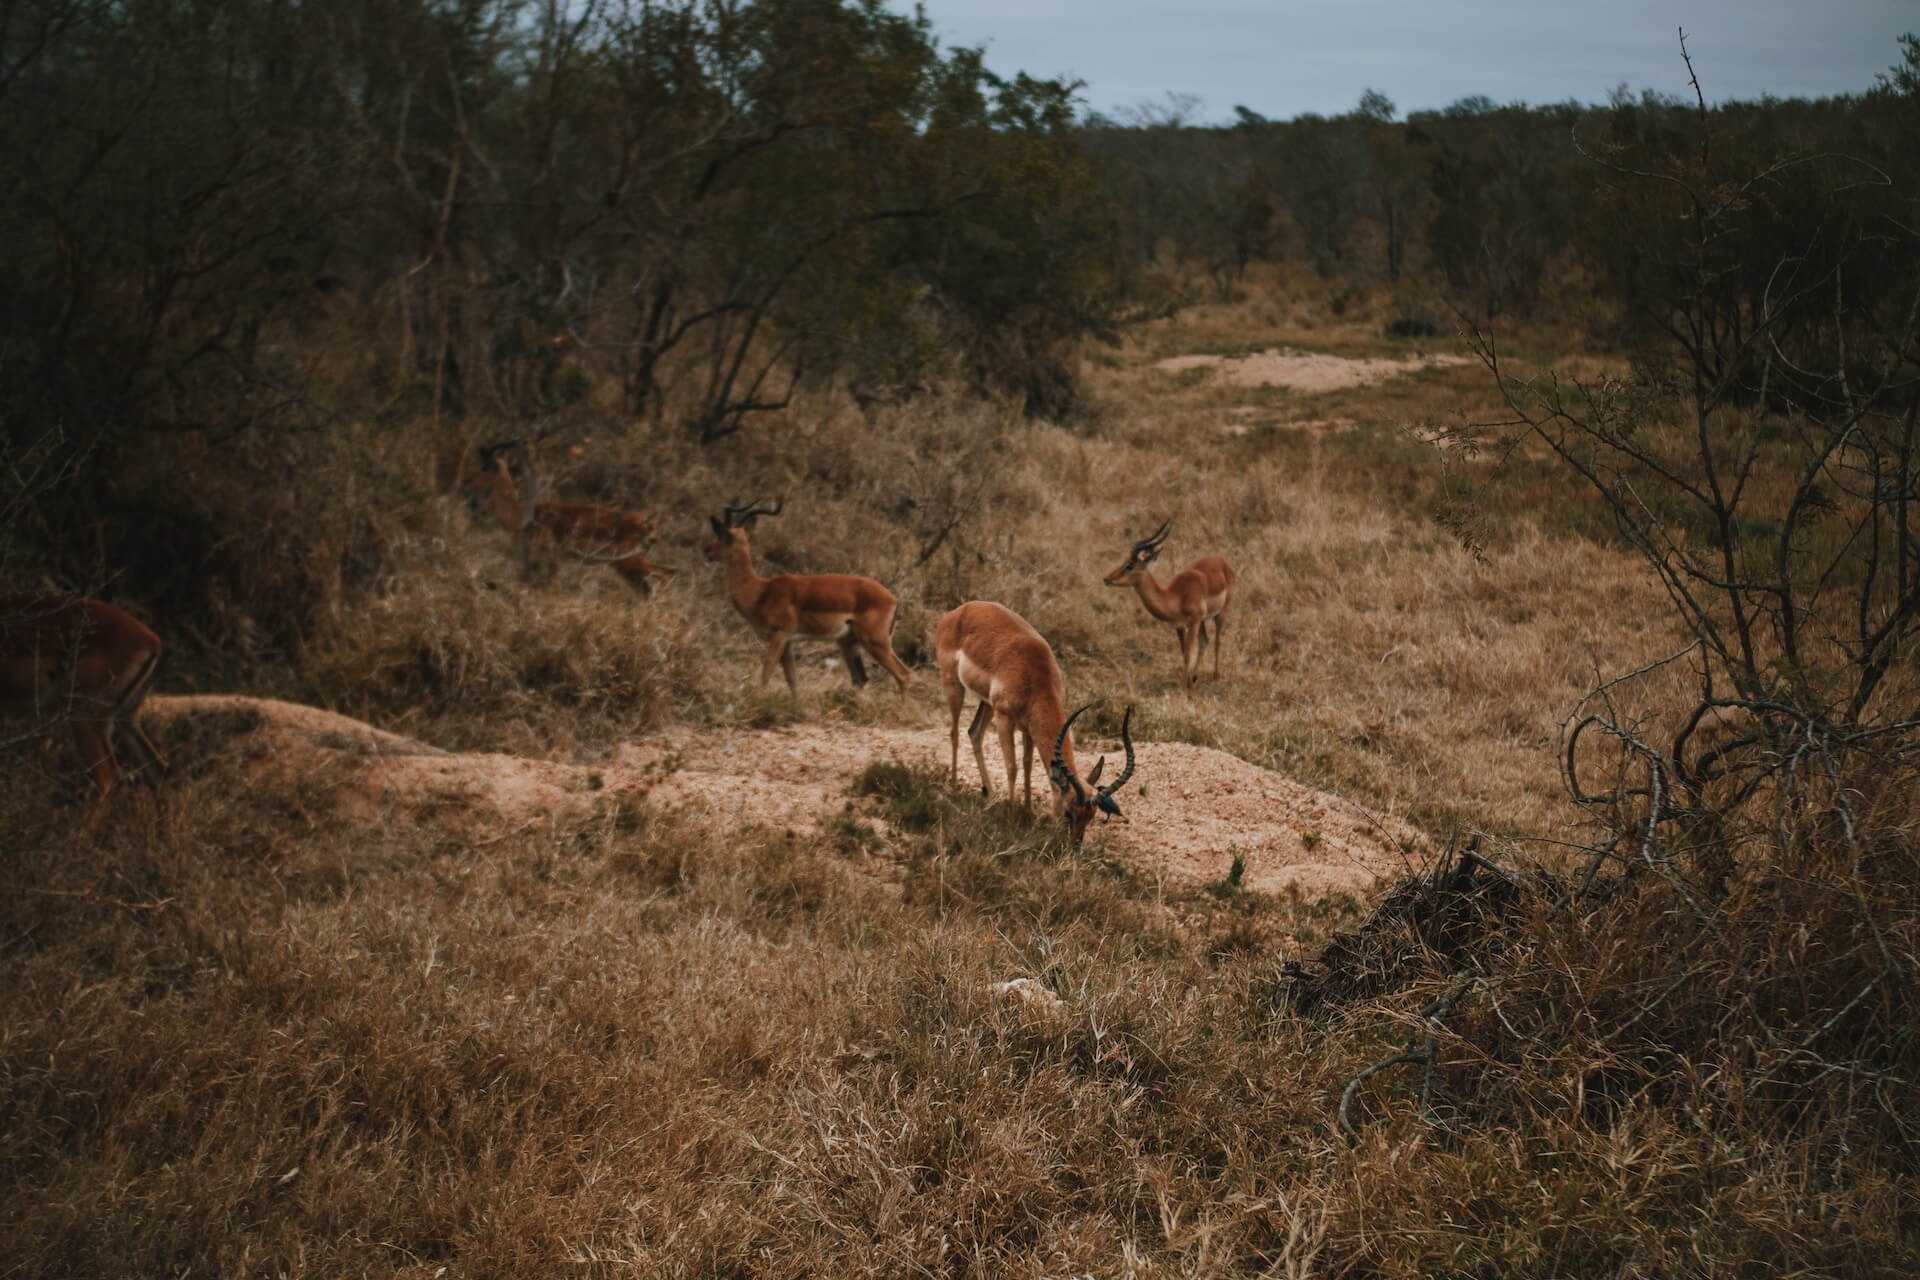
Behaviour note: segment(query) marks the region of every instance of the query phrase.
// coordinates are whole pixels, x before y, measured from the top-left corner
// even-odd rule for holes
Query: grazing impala
[[[480,449],[481,467],[466,474],[467,485],[487,496],[489,507],[501,527],[517,536],[524,575],[528,570],[532,530],[544,530],[556,545],[584,560],[606,564],[643,595],[652,593],[652,578],[668,579],[677,571],[651,561],[642,551],[655,538],[658,523],[643,513],[581,503],[536,500],[530,512],[526,510],[503,454],[522,441],[509,440]]]
[[[753,571],[749,535],[759,516],[778,515],[784,502],[763,508],[758,501],[745,507],[727,505],[724,519],[709,518],[715,539],[704,548],[707,559],[725,562],[727,591],[735,607],[768,645],[762,663],[762,684],[769,680],[775,664],[780,665],[796,703],[798,696],[791,639],[832,639],[838,644],[855,688],[864,686],[868,678],[860,652],[862,647],[893,676],[904,699],[910,675],[892,650],[891,639],[897,603],[891,592],[871,578],[847,574],[784,575],[764,579]]]
[[[115,735],[124,728],[124,742],[142,765],[141,779],[152,786],[154,773],[165,773],[168,764],[135,720],[162,651],[156,634],[121,609],[99,601],[50,593],[0,596],[0,702],[8,710],[68,720],[82,760],[91,771],[102,801],[123,776],[113,750]]]
[[[1108,586],[1133,586],[1150,615],[1175,627],[1180,649],[1186,687],[1191,687],[1208,640],[1205,626],[1210,618],[1213,624],[1214,676],[1219,677],[1222,629],[1225,611],[1231,601],[1237,577],[1225,560],[1217,556],[1202,557],[1174,576],[1164,587],[1154,578],[1149,568],[1157,557],[1172,525],[1170,520],[1152,535],[1133,544],[1126,561],[1103,579]]]
[[[982,742],[987,728],[998,719],[998,734],[1007,773],[1009,800],[1023,771],[1025,804],[1032,804],[1031,765],[1036,742],[1052,742],[1048,773],[1052,788],[1054,817],[1064,823],[1072,841],[1078,844],[1096,810],[1118,817],[1120,811],[1112,797],[1134,771],[1134,755],[1129,733],[1131,706],[1123,717],[1122,740],[1126,755],[1125,768],[1106,787],[1096,787],[1106,762],[1103,755],[1083,784],[1077,770],[1070,733],[1071,722],[1088,707],[1066,714],[1063,703],[1064,680],[1050,646],[1026,620],[997,603],[972,600],[943,616],[936,628],[937,661],[951,716],[950,781],[958,782],[959,718],[969,691],[982,700],[967,732],[980,770],[983,795],[991,793]],[[1014,731],[1025,735],[1020,769],[1016,769]]]

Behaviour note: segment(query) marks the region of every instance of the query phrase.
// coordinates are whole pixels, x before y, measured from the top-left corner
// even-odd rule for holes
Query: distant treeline
[[[1455,304],[1478,316],[1531,313],[1555,296],[1542,287],[1574,274],[1623,306],[1628,330],[1642,326],[1679,271],[1733,272],[1756,294],[1783,259],[1807,252],[1852,253],[1859,271],[1847,293],[1857,303],[1911,283],[1911,261],[1899,263],[1902,280],[1888,277],[1886,253],[1912,244],[1898,229],[1914,227],[1920,191],[1920,52],[1910,36],[1888,54],[1898,65],[1859,95],[1814,101],[1773,99],[1705,108],[1697,98],[1617,91],[1606,105],[1501,106],[1482,96],[1400,119],[1390,99],[1370,89],[1350,114],[1274,121],[1237,107],[1238,123],[1212,128],[1187,124],[1180,100],[1089,122],[1088,146],[1100,158],[1128,251],[1136,260],[1203,266],[1223,291],[1254,261],[1303,260],[1326,274],[1359,272],[1391,280],[1409,273],[1435,272]],[[1723,262],[1684,263],[1685,220],[1706,214],[1694,200],[1737,191],[1743,205],[1722,232]]]

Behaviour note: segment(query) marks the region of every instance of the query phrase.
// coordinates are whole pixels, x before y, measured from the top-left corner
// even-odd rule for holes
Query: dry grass
[[[1172,902],[1129,868],[1070,853],[1044,825],[894,765],[861,779],[896,834],[897,859],[875,874],[858,818],[819,840],[795,836],[778,813],[744,829],[646,808],[610,808],[593,821],[459,838],[437,827],[367,833],[303,794],[247,794],[215,760],[189,765],[160,802],[129,794],[93,843],[67,834],[73,811],[19,770],[1,796],[0,978],[10,993],[0,1068],[0,1270],[7,1274],[760,1275],[1908,1274],[1917,1260],[1910,1161],[1825,1112],[1802,1124],[1762,1099],[1734,1117],[1701,1115],[1697,1089],[1602,1089],[1605,1066],[1681,1082],[1716,1067],[1537,1060],[1451,1042],[1440,1075],[1460,1106],[1430,1118],[1386,1078],[1366,1096],[1364,1140],[1350,1147],[1333,1121],[1342,1086],[1392,1047],[1419,994],[1316,1022],[1289,1015],[1280,966],[1352,923],[1357,904],[1258,900],[1233,888]],[[712,453],[663,440],[596,443],[597,485],[669,516],[659,558],[683,570],[671,589],[644,602],[606,571],[565,565],[547,585],[519,583],[502,533],[396,476],[431,476],[435,459],[392,436],[365,446],[378,571],[324,604],[295,661],[254,668],[278,688],[440,744],[581,759],[665,723],[765,724],[796,715],[926,725],[942,713],[926,666],[907,705],[806,658],[800,709],[756,686],[758,649],[694,547],[720,502],[784,493],[788,510],[755,534],[760,571],[865,570],[902,597],[897,648],[925,664],[933,619],[970,595],[1004,600],[1054,640],[1074,696],[1104,696],[1103,733],[1129,701],[1141,736],[1210,744],[1447,832],[1573,835],[1552,752],[1559,722],[1591,684],[1676,646],[1658,590],[1628,558],[1524,511],[1508,512],[1479,560],[1433,523],[1435,467],[1415,429],[1491,403],[1485,382],[1460,369],[1312,397],[1169,381],[1150,361],[1181,350],[1312,341],[1355,354],[1400,349],[1372,336],[1393,300],[1305,301],[1254,285],[1245,301],[1206,308],[1088,366],[1097,408],[1067,429],[940,399],[864,418],[817,400]],[[1100,580],[1135,538],[1170,516],[1167,563],[1218,552],[1240,569],[1223,680],[1181,691],[1170,630]],[[1615,975],[1609,994],[1534,979],[1514,1004],[1605,1026],[1659,979],[1659,954],[1575,932],[1565,963]],[[1048,982],[1064,1007],[1008,1001],[992,984],[1022,975]]]

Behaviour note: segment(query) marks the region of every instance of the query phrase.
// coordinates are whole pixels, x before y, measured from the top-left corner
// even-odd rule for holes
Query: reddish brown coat
[[[1103,579],[1108,586],[1133,586],[1151,616],[1175,627],[1185,684],[1190,688],[1197,673],[1199,660],[1208,643],[1207,622],[1213,623],[1214,677],[1219,677],[1222,647],[1221,638],[1225,612],[1231,602],[1238,576],[1223,558],[1211,555],[1199,558],[1163,586],[1152,575],[1150,567],[1159,554],[1159,542],[1151,538],[1135,544],[1126,561]],[[1155,537],[1164,538],[1166,526]]]
[[[1024,803],[1031,804],[1031,768],[1036,748],[1050,754],[1058,740],[1063,765],[1076,778],[1080,777],[1070,731],[1062,734],[1068,719],[1064,706],[1064,678],[1049,644],[1024,618],[996,602],[970,601],[944,615],[936,626],[936,660],[950,712],[950,781],[958,782],[959,719],[968,692],[982,700],[968,731],[980,773],[983,795],[990,792],[983,742],[987,728],[996,724],[1011,798],[1017,784],[1024,778]],[[1073,841],[1079,842],[1096,809],[1095,787],[1104,767],[1104,757],[1084,780],[1080,793],[1050,780],[1053,816],[1064,822]],[[1015,754],[1016,729],[1025,738],[1017,768]]]
[[[712,520],[714,539],[704,547],[707,558],[725,563],[727,594],[738,612],[767,644],[762,663],[761,681],[765,684],[777,664],[782,668],[793,698],[799,698],[790,642],[795,639],[833,639],[838,645],[855,687],[865,684],[866,672],[860,655],[863,648],[893,676],[904,698],[910,677],[890,646],[897,605],[894,595],[873,578],[839,573],[761,577],[753,571],[749,535],[754,519],[750,515],[738,528]]]
[[[536,501],[529,521],[504,456],[494,456],[492,470],[483,468],[469,473],[466,482],[488,495],[489,508],[502,528],[515,534],[541,530],[557,547],[586,560],[607,565],[643,594],[650,593],[653,578],[669,579],[676,570],[651,561],[643,552],[658,534],[657,522],[641,512],[574,502]]]
[[[9,712],[67,719],[82,759],[91,772],[103,799],[123,776],[114,752],[115,733],[124,727],[129,748],[156,772],[165,772],[166,762],[137,724],[136,717],[163,648],[152,630],[118,607],[95,600],[49,593],[0,596],[0,702]]]

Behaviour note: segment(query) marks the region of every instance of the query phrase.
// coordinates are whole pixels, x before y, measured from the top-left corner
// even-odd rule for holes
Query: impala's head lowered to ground
[[[1049,765],[1049,777],[1055,789],[1064,799],[1064,817],[1074,842],[1079,842],[1096,809],[1112,818],[1123,816],[1113,796],[1134,773],[1135,759],[1129,731],[1132,706],[1127,707],[1120,732],[1126,761],[1120,773],[1104,787],[1097,785],[1104,769],[1105,757],[1101,756],[1087,776],[1086,785],[1096,787],[1090,795],[1063,758],[1062,749],[1073,721],[1093,704],[1089,703],[1075,710],[1066,720],[1055,740]]]

